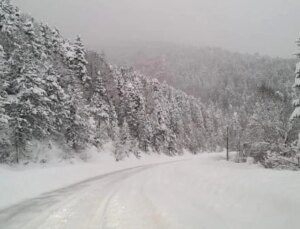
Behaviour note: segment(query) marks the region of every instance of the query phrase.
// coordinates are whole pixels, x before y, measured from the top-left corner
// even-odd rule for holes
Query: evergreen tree
[[[66,130],[65,134],[67,143],[76,151],[84,149],[87,144],[90,140],[91,135],[88,124],[88,110],[87,101],[84,95],[84,84],[89,77],[87,75],[87,70],[86,68],[87,62],[85,59],[85,51],[83,46],[79,37],[78,37],[73,45],[73,50],[66,50],[64,56],[67,56],[68,61],[68,65],[71,69],[71,74],[66,82],[68,92],[70,96],[70,105],[69,103],[70,111],[68,122],[69,127]],[[55,37],[59,38],[58,33]],[[59,42],[59,39],[56,40]]]
[[[153,134],[152,145],[157,152],[161,152],[165,150],[166,148],[167,133],[168,129],[167,128],[167,116],[165,108],[166,108],[166,104],[161,103],[164,101],[159,83],[157,80],[153,80],[151,83],[152,88],[153,92],[152,98],[153,106],[153,110],[151,114],[150,115],[151,120],[153,123]]]
[[[68,121],[70,106],[69,100],[70,96],[66,94],[64,90],[59,83],[60,77],[61,77],[54,69],[52,65],[46,68],[43,76],[45,83],[45,91],[49,99],[49,107],[51,111],[52,116],[50,117],[51,123],[49,126],[49,130],[51,134],[55,136],[56,139],[61,141],[64,132],[66,132],[66,124]]]
[[[44,47],[44,51],[48,58],[51,54],[53,50],[52,43],[52,33],[51,28],[44,24],[40,24],[40,33],[42,46]]]
[[[131,145],[133,140],[130,134],[130,132],[126,118],[123,122],[123,123],[118,134],[118,138],[115,145],[115,152],[114,152],[116,160],[118,161],[124,159],[124,158],[129,156],[131,148]]]
[[[300,83],[300,61],[298,64],[297,62],[295,73],[295,82],[293,86],[294,90],[294,94],[295,98],[293,102],[295,109],[291,116],[291,119],[300,118],[300,97],[299,93]],[[299,38],[298,45],[300,48],[300,40]],[[300,58],[300,53],[299,54],[298,52],[297,57]]]
[[[108,101],[106,90],[104,86],[102,77],[99,74],[98,76],[94,84],[95,84],[94,94],[92,95],[91,100],[89,105],[89,109],[95,120],[95,125],[94,129],[95,135],[94,140],[96,144],[96,145],[100,146],[106,141],[109,139],[110,119],[110,105]]]
[[[0,46],[0,95],[4,90],[6,86],[7,88],[7,80],[8,74],[10,70],[9,69],[9,65],[8,63],[6,54],[1,44]]]
[[[84,149],[89,140],[90,136],[88,124],[88,113],[87,106],[85,106],[86,101],[83,96],[83,86],[80,80],[75,76],[71,77],[71,81],[68,87],[68,92],[70,96],[69,107],[68,128],[67,126],[65,136],[68,144],[73,150],[78,151]]]
[[[9,140],[9,127],[8,122],[9,124],[9,118],[6,114],[4,107],[5,107],[5,102],[7,99],[7,94],[5,90],[4,90],[7,85],[7,78],[6,78],[9,71],[7,68],[8,64],[6,59],[6,55],[4,51],[2,46],[0,44],[0,163],[4,161],[8,157],[11,150],[11,144]]]
[[[20,14],[17,8],[11,5],[10,0],[1,0],[0,3],[0,31],[2,32],[10,35],[14,33],[18,30],[18,22],[20,18]]]
[[[45,82],[43,79],[43,63],[36,59],[29,45],[23,45],[16,48],[10,58],[10,68],[8,86],[6,89],[12,95],[14,99],[8,100],[5,104],[5,112],[10,118],[9,125],[12,131],[12,143],[16,151],[16,158],[19,158],[20,154],[24,154],[28,141],[32,139],[42,139],[48,137],[50,134],[51,118],[55,116],[50,108],[50,102],[47,93],[44,89],[46,87]]]
[[[79,36],[78,36],[75,41],[73,45],[74,47],[74,54],[75,54],[72,61],[73,68],[76,74],[81,80],[82,82],[86,83],[90,78],[87,73],[87,67],[86,69],[87,64],[85,48],[84,47]]]

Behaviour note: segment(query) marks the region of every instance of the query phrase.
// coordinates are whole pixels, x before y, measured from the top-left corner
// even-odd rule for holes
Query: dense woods
[[[178,88],[200,100],[208,113],[214,113],[221,132],[219,136],[225,136],[224,126],[229,126],[229,149],[244,152],[248,145],[254,145],[254,151],[261,152],[275,152],[281,154],[295,155],[298,150],[297,142],[299,130],[299,120],[291,117],[293,110],[292,97],[297,97],[293,104],[297,105],[298,98],[295,94],[299,93],[295,79],[295,69],[296,59],[273,58],[266,56],[234,53],[218,48],[204,48],[155,42],[136,45],[128,44],[124,46],[110,47],[107,52],[109,58],[117,63],[132,66],[151,78],[156,77],[161,82],[166,82],[174,87]]]
[[[149,79],[130,68],[121,68],[108,64],[104,58],[96,53],[86,51],[79,36],[73,42],[63,38],[57,29],[35,22],[33,18],[19,13],[18,9],[13,6],[7,1],[1,1],[1,30],[0,34],[1,56],[1,162],[17,162],[22,158],[30,158],[30,142],[34,140],[45,141],[52,141],[58,143],[67,150],[71,149],[78,153],[90,144],[100,147],[106,142],[112,140],[115,145],[115,155],[117,160],[132,153],[139,157],[140,151],[146,152],[150,150],[170,155],[181,154],[184,147],[195,153],[201,150],[215,150],[216,146],[222,144],[222,135],[217,134],[221,127],[217,123],[217,117],[212,110],[207,111],[200,101],[154,79]]]
[[[292,111],[292,85],[295,60],[290,60],[232,53],[220,49],[181,47],[172,47],[163,55],[139,58],[139,62],[127,62],[135,67],[120,67],[110,64],[103,55],[85,49],[79,36],[72,41],[66,39],[60,34],[59,30],[37,22],[31,17],[21,13],[6,0],[0,2],[0,161],[12,163],[24,159],[34,160],[31,150],[31,142],[35,140],[57,144],[67,152],[79,153],[90,145],[100,148],[106,143],[112,141],[114,145],[114,154],[117,161],[131,154],[140,157],[141,153],[154,152],[170,155],[182,154],[184,148],[194,153],[221,150],[225,147],[226,127],[230,128],[230,150],[239,150],[244,143],[263,142],[272,144],[279,148],[289,148],[296,144],[298,127],[297,122],[290,123],[289,118]]]

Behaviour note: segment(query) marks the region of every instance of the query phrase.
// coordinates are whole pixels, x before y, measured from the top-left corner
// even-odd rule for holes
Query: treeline
[[[151,151],[172,155],[181,154],[183,149],[187,149],[195,153],[204,150],[214,150],[218,147],[223,145],[224,119],[214,106],[204,106],[199,100],[156,80],[147,78],[130,68],[121,68],[108,64],[102,56],[94,52],[87,52],[78,36],[73,42],[61,37],[59,30],[37,22],[32,17],[23,14],[7,0],[2,0],[0,4],[0,162],[8,162],[13,163],[25,158],[33,160],[30,148],[32,141],[54,141],[69,152],[79,153],[89,145],[93,145],[100,148],[108,141],[113,141],[115,147],[114,154],[118,161],[130,154],[135,154],[138,158],[141,152],[147,152]]]
[[[165,81],[174,87],[182,90],[188,94],[200,99],[206,110],[212,108],[221,119],[218,123],[223,131],[223,126],[229,126],[229,144],[231,150],[238,150],[245,143],[265,142],[279,146],[284,145],[288,147],[296,144],[299,130],[299,120],[291,123],[289,118],[293,110],[292,99],[296,59],[273,58],[265,56],[235,53],[218,48],[204,48],[155,42],[137,45],[129,45],[122,47],[107,49],[108,56],[114,61],[132,66],[150,78],[155,77],[161,82]]]

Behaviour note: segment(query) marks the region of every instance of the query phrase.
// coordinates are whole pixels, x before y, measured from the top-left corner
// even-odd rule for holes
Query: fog
[[[59,28],[63,34],[70,38],[80,33],[88,47],[102,47],[105,51],[105,46],[131,41],[163,41],[201,46],[213,46],[222,47],[234,51],[253,53],[257,52],[271,56],[290,57],[296,52],[297,48],[295,42],[300,34],[299,20],[300,0],[294,0],[41,0],[14,0],[13,2],[23,11],[42,21]]]

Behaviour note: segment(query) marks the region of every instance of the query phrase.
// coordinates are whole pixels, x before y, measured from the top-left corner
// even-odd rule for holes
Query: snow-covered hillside
[[[38,22],[31,17],[20,13],[19,9],[7,1],[0,1],[0,18],[7,18],[0,21],[0,163],[19,163],[24,160],[39,161],[32,152],[32,145],[34,141],[48,142],[51,149],[52,144],[57,145],[68,154],[78,154],[92,145],[100,149],[108,142],[114,141],[114,154],[116,159],[121,160],[129,154],[139,157],[145,152],[153,151],[171,156],[181,154],[183,149],[187,149],[195,153],[201,151],[214,151],[223,146],[224,125],[220,122],[222,115],[217,107],[207,107],[199,100],[166,84],[162,84],[154,79],[150,79],[131,68],[115,66],[108,63],[102,55],[85,49],[83,42],[79,36],[73,42],[63,37],[59,30]],[[42,158],[42,162],[48,162],[47,158]]]
[[[242,229],[278,229],[285,228],[294,229],[299,228],[298,219],[300,208],[300,182],[300,172],[266,170],[255,165],[239,164],[225,161],[223,154],[203,154],[196,156],[184,156],[178,161],[164,159],[164,163],[158,163],[159,158],[148,160],[148,166],[138,160],[124,163],[117,163],[116,169],[121,170],[112,173],[112,162],[96,163],[66,167],[29,170],[24,172],[1,170],[1,180],[5,177],[16,178],[21,174],[25,180],[14,179],[16,188],[19,184],[20,193],[25,193],[33,187],[40,191],[62,186],[64,181],[66,185],[88,178],[88,173],[99,176],[87,180],[25,201],[12,207],[0,210],[0,228],[28,228],[32,229],[37,228],[126,228],[130,229],[167,228],[177,228]],[[68,176],[71,170],[76,170],[77,178]],[[51,187],[46,185],[57,181],[58,177],[60,181]],[[25,186],[20,186],[22,182],[26,182]],[[4,193],[7,199],[10,194]],[[3,197],[3,189],[1,189],[1,197]],[[71,180],[63,179],[69,177]],[[31,175],[32,179],[28,179]]]

